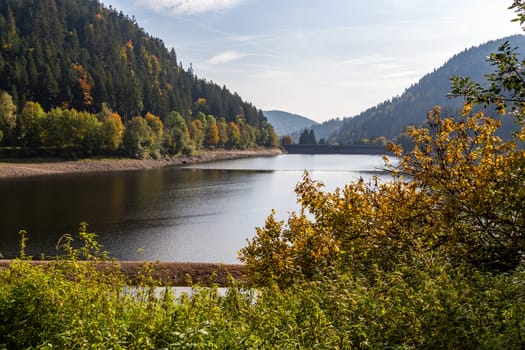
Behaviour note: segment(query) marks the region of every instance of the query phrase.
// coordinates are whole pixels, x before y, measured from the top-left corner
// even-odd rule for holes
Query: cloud
[[[241,54],[234,51],[227,51],[225,52],[224,52],[214,56],[207,60],[207,63],[210,64],[215,65],[229,63],[229,62],[237,60],[245,56]]]
[[[388,79],[409,79],[413,80],[421,77],[422,73],[414,70],[405,70],[407,71],[402,71],[390,73],[383,76],[382,78],[383,80]]]
[[[343,64],[350,65],[368,65],[366,66],[373,65],[389,65],[396,64],[397,60],[395,58],[382,55],[378,54],[373,54],[354,58],[348,59],[342,62]]]
[[[157,12],[170,12],[177,15],[187,15],[198,14],[231,8],[240,4],[245,0],[136,0],[136,3],[141,6],[149,8]]]

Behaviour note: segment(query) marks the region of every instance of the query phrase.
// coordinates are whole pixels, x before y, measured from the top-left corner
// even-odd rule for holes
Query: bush
[[[21,257],[13,262],[8,269],[0,270],[0,349],[83,349],[87,348],[106,349],[340,349],[357,348],[361,349],[460,348],[465,349],[522,348],[525,344],[522,335],[525,328],[525,272],[519,269],[511,273],[501,274],[487,273],[466,265],[455,267],[434,252],[429,251],[408,262],[393,264],[387,272],[373,265],[366,272],[342,273],[334,268],[328,268],[314,280],[291,284],[284,289],[273,283],[255,290],[232,283],[226,291],[220,291],[215,287],[193,287],[192,293],[176,297],[170,288],[159,289],[148,275],[148,269],[143,270],[140,286],[129,288],[116,263],[109,261],[91,233],[82,224],[79,236],[81,244],[77,249],[71,236],[65,235],[60,243],[66,253],[45,267],[31,264],[23,250],[26,241],[22,239]],[[107,269],[101,270],[99,263],[104,261]]]

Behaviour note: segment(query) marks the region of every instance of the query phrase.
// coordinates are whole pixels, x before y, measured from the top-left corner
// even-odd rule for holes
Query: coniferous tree
[[[314,129],[304,129],[301,134],[299,140],[299,144],[314,144],[318,143],[316,141],[315,134],[313,130]]]
[[[188,127],[197,118],[207,132],[209,127],[199,113],[214,116],[216,120],[225,120],[217,125],[220,140],[217,145],[227,145],[225,127],[231,122],[237,122],[237,116],[242,116],[247,127],[243,128],[238,125],[246,147],[257,144],[269,144],[270,135],[257,131],[267,122],[261,112],[226,88],[196,77],[191,66],[187,70],[179,63],[174,49],[167,50],[162,40],[150,36],[132,19],[112,8],[105,8],[98,0],[43,0],[39,1],[5,0],[0,3],[0,90],[7,91],[12,97],[14,103],[20,111],[28,100],[39,103],[46,112],[55,108],[72,109],[97,113],[105,103],[126,123],[134,116],[157,115],[163,122],[172,111],[180,113],[185,119]]]

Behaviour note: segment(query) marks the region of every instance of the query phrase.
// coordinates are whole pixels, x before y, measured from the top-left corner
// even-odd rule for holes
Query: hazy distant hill
[[[338,118],[336,119],[331,119],[326,121],[322,123],[311,126],[313,130],[317,141],[324,139],[325,141],[329,141],[331,136],[338,131],[342,126],[345,120]],[[294,140],[299,140],[301,129],[291,134]]]
[[[267,119],[273,126],[275,131],[279,136],[292,134],[297,131],[305,128],[309,128],[314,125],[320,124],[319,123],[306,117],[299,115],[286,112],[284,111],[273,110],[269,111],[262,111]]]
[[[406,89],[404,93],[369,109],[352,118],[346,118],[332,141],[348,144],[359,143],[363,140],[384,136],[389,139],[393,139],[402,132],[409,125],[420,125],[425,121],[427,112],[434,106],[439,105],[446,107],[450,113],[462,106],[462,99],[449,100],[446,96],[451,90],[450,77],[454,75],[465,76],[470,76],[476,81],[483,82],[485,74],[491,73],[493,69],[486,60],[489,54],[497,51],[499,46],[506,41],[510,42],[511,46],[519,48],[518,53],[525,53],[525,35],[516,35],[488,42],[479,46],[468,49],[454,56],[441,67],[426,75],[417,83]],[[508,135],[512,126],[509,118],[503,130]]]

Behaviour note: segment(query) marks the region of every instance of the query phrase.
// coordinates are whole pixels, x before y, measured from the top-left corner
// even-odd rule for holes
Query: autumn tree
[[[205,135],[205,127],[200,119],[196,119],[191,122],[189,126],[189,130],[190,136],[194,146],[197,151],[201,149],[202,147]]]
[[[272,281],[285,285],[302,280],[310,280],[326,274],[332,269],[365,273],[372,265],[388,271],[398,264],[406,264],[430,252],[435,252],[458,264],[466,263],[476,268],[503,271],[516,268],[523,258],[522,253],[525,249],[525,151],[516,149],[516,141],[504,142],[494,135],[499,123],[479,113],[470,116],[467,107],[463,118],[457,121],[452,118],[441,119],[439,107],[429,113],[427,128],[414,128],[409,132],[415,143],[414,150],[405,153],[398,145],[390,148],[400,157],[399,164],[391,167],[393,180],[388,182],[375,180],[368,183],[361,180],[347,185],[332,192],[323,192],[323,184],[311,180],[308,174],[295,188],[301,208],[300,212],[291,214],[287,221],[276,221],[274,213],[268,218],[264,227],[257,229],[257,235],[241,252],[241,259],[247,266],[250,278],[257,283]],[[519,140],[525,140],[525,130],[521,130]]]
[[[293,137],[290,135],[285,135],[281,137],[280,143],[283,145],[289,145],[294,143]]]
[[[241,141],[241,135],[240,130],[236,123],[232,122],[229,122],[228,127],[228,146],[232,148],[236,148],[240,147]]]
[[[124,131],[125,129],[120,116],[116,113],[112,113],[102,120],[102,133],[103,137],[102,141],[103,147],[107,149],[112,152],[114,152],[118,150],[122,144],[123,140]]]
[[[151,132],[152,140],[152,144],[150,147],[151,155],[157,158],[160,156],[161,147],[163,140],[163,133],[164,127],[162,122],[160,118],[154,114],[147,112],[145,118],[145,119]]]
[[[39,103],[28,101],[24,106],[18,115],[17,122],[18,135],[20,138],[22,145],[31,148],[36,148],[40,146],[42,141],[42,131],[41,124],[44,117],[45,119],[45,112]]]
[[[93,103],[93,99],[91,89],[92,91],[92,87],[89,81],[89,75],[86,69],[80,64],[73,64],[72,69],[74,73],[75,79],[78,85],[78,96],[75,98],[79,101],[74,107],[80,107],[89,108]]]
[[[440,117],[440,109],[436,107],[428,114],[428,128],[412,129],[408,132],[416,144],[413,150],[404,154],[398,149],[391,147],[401,157],[399,167],[396,171],[410,179],[433,200],[433,205],[428,211],[431,225],[444,225],[441,232],[434,232],[428,243],[433,247],[443,249],[457,261],[466,261],[478,267],[503,270],[513,269],[520,263],[525,246],[525,152],[517,148],[517,142],[525,140],[525,128],[518,133],[515,140],[504,142],[494,134],[501,123],[481,113],[470,114],[471,105],[466,104],[462,117],[458,120]]]
[[[228,143],[228,138],[229,140],[228,133],[228,124],[227,124],[225,119],[221,117],[217,123],[217,124],[219,135],[219,146],[221,147],[225,147]]]
[[[11,95],[4,91],[0,95],[0,140],[5,139],[12,134],[16,126],[16,106],[13,102]]]
[[[219,131],[216,120],[213,116],[208,116],[208,129],[206,133],[205,140],[204,140],[207,147],[215,148],[219,143],[220,140]]]
[[[195,114],[202,113],[205,115],[210,112],[210,110],[207,99],[206,101],[206,98],[200,97],[195,102],[192,109],[192,113]]]

